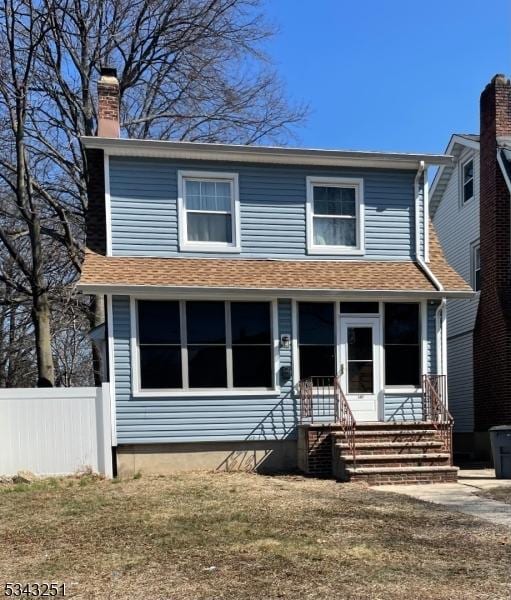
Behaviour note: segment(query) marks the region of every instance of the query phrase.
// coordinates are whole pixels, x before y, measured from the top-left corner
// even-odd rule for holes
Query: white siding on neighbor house
[[[449,402],[449,408],[455,419],[455,423],[454,428],[456,432],[469,432],[473,431],[474,422],[473,397],[473,332],[468,332],[457,337],[451,339],[448,343]]]
[[[456,167],[453,171],[433,220],[442,247],[447,260],[470,285],[471,283],[471,245],[479,239],[479,152],[466,147],[461,153]],[[448,378],[449,408],[455,418],[455,432],[473,432],[473,366],[472,333],[476,319],[479,299],[477,295],[470,299],[447,301],[448,361]],[[461,165],[471,156],[474,160],[474,197],[463,206],[461,200],[461,190],[460,175]]]
[[[439,206],[434,217],[433,221],[446,258],[452,267],[470,284],[471,280],[471,244],[479,239],[479,156],[477,152],[471,149],[466,149],[460,156],[458,166],[454,169]],[[474,329],[479,297],[474,298],[461,300],[449,300],[447,304],[448,330],[448,338]],[[460,201],[460,192],[459,167],[472,154],[474,158],[474,198],[463,206]]]

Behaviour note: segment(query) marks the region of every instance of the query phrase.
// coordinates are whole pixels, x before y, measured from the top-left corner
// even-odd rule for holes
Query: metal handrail
[[[336,421],[340,424],[353,458],[353,467],[356,467],[356,421],[341,386],[339,377],[335,376],[335,383],[336,390],[335,394],[337,399],[336,404],[337,408]]]
[[[439,433],[444,445],[444,449],[449,453],[451,467],[453,463],[452,438],[454,419],[448,409],[445,401],[447,394],[447,381],[445,375],[435,375],[425,374],[422,381],[423,403],[423,420],[431,422],[433,426]]]
[[[300,416],[301,422],[313,423],[317,420],[325,419],[331,420],[340,425],[347,442],[350,451],[353,456],[353,464],[356,464],[356,446],[355,441],[356,421],[341,386],[339,376],[312,376],[299,381],[300,401]]]

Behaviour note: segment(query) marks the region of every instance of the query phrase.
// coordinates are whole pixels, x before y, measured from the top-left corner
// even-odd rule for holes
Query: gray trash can
[[[489,428],[493,460],[495,468],[496,478],[501,479],[511,479],[511,425],[504,425]]]

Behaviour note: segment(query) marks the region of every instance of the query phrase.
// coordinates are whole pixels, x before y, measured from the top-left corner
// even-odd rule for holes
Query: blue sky
[[[312,147],[398,151],[443,152],[452,132],[479,132],[478,104],[481,91],[495,73],[511,74],[511,2],[507,0],[429,0],[422,2],[409,0],[266,0],[266,13],[280,27],[280,33],[268,48],[285,82],[291,99],[307,101],[311,109],[310,119],[299,133],[298,145]]]

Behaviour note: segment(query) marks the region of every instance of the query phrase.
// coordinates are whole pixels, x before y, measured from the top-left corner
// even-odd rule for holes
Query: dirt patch
[[[88,477],[0,487],[0,587],[7,581],[45,581],[66,582],[69,597],[85,599],[177,600],[306,598],[311,599],[423,599],[477,598],[510,599],[511,537],[509,531],[421,502],[355,485],[313,480],[295,476],[265,477],[256,475],[191,473],[164,478],[143,478],[121,481],[103,481]]]

